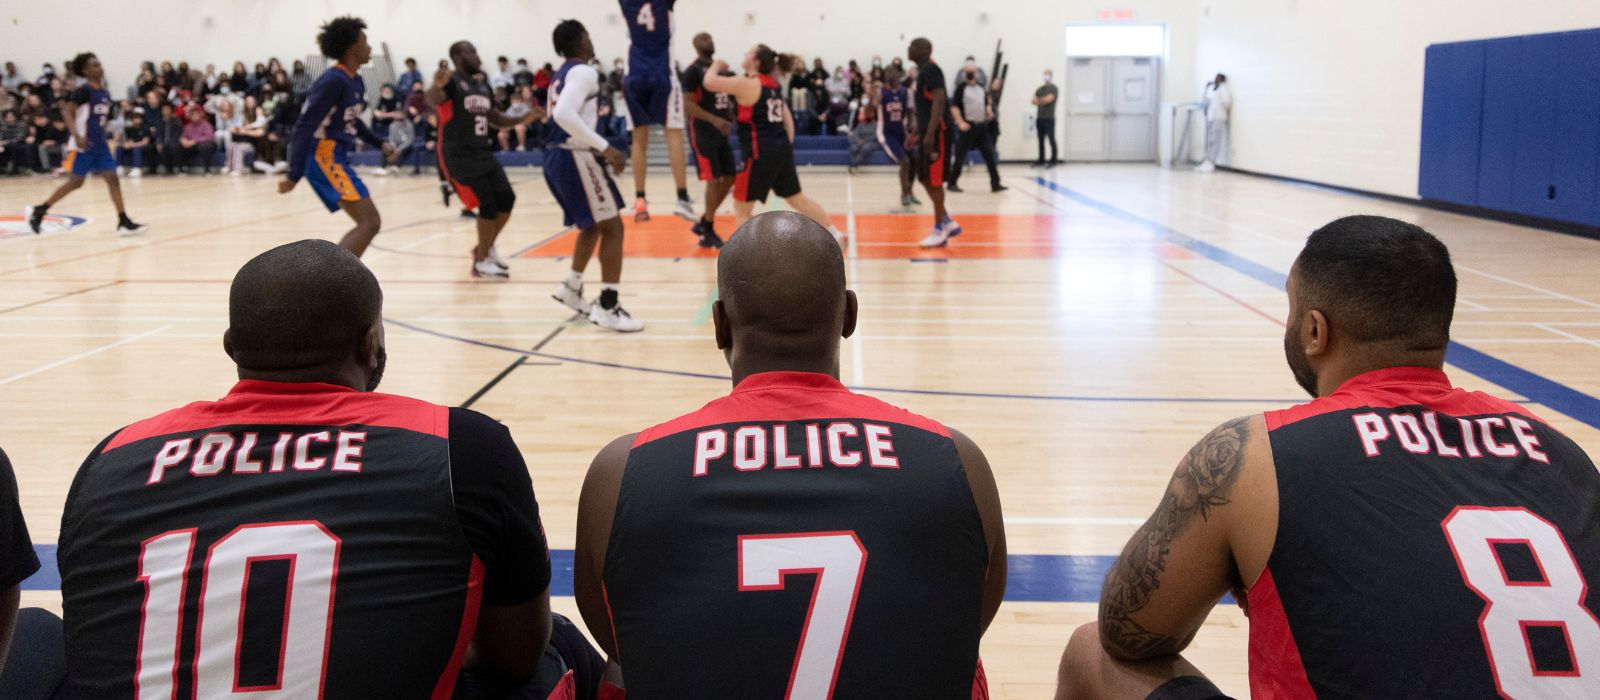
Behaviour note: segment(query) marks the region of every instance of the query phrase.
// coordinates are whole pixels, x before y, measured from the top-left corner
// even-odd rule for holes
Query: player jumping
[[[671,59],[674,0],[618,0],[629,32],[629,62],[623,88],[632,140],[631,148],[636,198],[634,209],[635,221],[649,220],[645,189],[648,169],[647,154],[649,125],[662,124],[677,195],[675,214],[687,220],[696,221],[696,216],[687,190],[682,130],[685,125],[683,96]]]

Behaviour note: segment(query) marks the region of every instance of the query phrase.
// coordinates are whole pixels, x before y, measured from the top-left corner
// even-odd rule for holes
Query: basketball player
[[[854,332],[858,301],[846,284],[840,248],[818,224],[793,212],[769,212],[753,219],[732,235],[718,259],[719,300],[712,307],[717,340],[733,372],[733,393],[689,414],[611,443],[595,459],[581,490],[574,590],[588,628],[611,659],[608,676],[639,698],[987,698],[978,657],[979,640],[1001,604],[1007,574],[1003,521],[993,476],[981,451],[969,438],[936,422],[848,390],[838,382],[840,339]]]
[[[916,85],[914,100],[921,141],[917,169],[919,178],[933,203],[935,224],[931,233],[920,242],[920,246],[929,248],[946,246],[949,238],[960,235],[962,228],[948,214],[945,208],[944,177],[949,158],[949,145],[947,139],[947,95],[942,70],[931,58],[932,44],[927,38],[918,37],[911,42],[908,49],[908,57],[917,67]]]
[[[508,222],[516,197],[502,165],[495,159],[489,128],[508,128],[528,124],[545,114],[536,106],[520,118],[508,117],[493,107],[493,91],[481,77],[481,62],[474,45],[466,40],[451,44],[449,52],[456,70],[440,69],[424,97],[437,111],[439,124],[438,153],[441,174],[447,178],[465,207],[477,211],[477,244],[473,252],[472,277],[502,281],[509,278],[509,267],[497,254],[494,243]]]
[[[530,678],[550,635],[548,555],[526,466],[507,428],[479,413],[376,392],[386,363],[381,292],[374,276],[356,257],[326,241],[306,240],[274,248],[245,263],[232,282],[223,347],[238,367],[239,382],[220,400],[193,403],[122,428],[98,445],[80,468],[65,502],[59,551],[71,697],[216,697],[270,689],[286,697],[413,697],[448,694],[464,662],[520,682]]]
[[[687,189],[682,130],[685,126],[683,97],[677,74],[672,65],[671,46],[674,29],[673,10],[676,0],[618,0],[629,35],[629,64],[623,83],[623,90],[632,142],[631,148],[636,198],[634,209],[635,220],[641,222],[650,220],[645,190],[648,167],[648,129],[650,125],[662,124],[677,195],[675,213],[680,217],[692,222],[697,220]]]
[[[43,221],[50,207],[83,185],[86,177],[91,173],[99,174],[106,184],[113,204],[118,214],[117,232],[119,236],[137,235],[147,230],[147,226],[134,222],[126,213],[116,169],[117,163],[108,144],[106,129],[112,102],[104,83],[104,68],[94,53],[82,53],[73,58],[70,65],[72,73],[83,78],[84,82],[58,101],[63,118],[71,133],[63,169],[70,173],[68,179],[43,203],[30,208],[26,213],[30,229],[36,234],[41,232]]]
[[[7,669],[6,662],[17,617],[20,595],[20,584],[40,569],[40,562],[33,547],[20,507],[17,484],[11,462],[4,452],[0,450],[0,669]],[[0,671],[0,677],[7,675]]]
[[[822,206],[803,194],[793,158],[794,119],[773,72],[790,73],[798,59],[788,54],[781,55],[763,44],[758,44],[745,54],[742,65],[745,75],[741,77],[727,76],[727,64],[718,58],[702,81],[706,89],[731,95],[738,105],[739,136],[745,163],[736,176],[734,191],[736,226],[741,227],[750,219],[756,202],[765,202],[770,191],[783,199],[790,207],[807,216],[830,232],[838,242],[845,237],[832,223]]]
[[[908,208],[921,204],[912,193],[912,164],[906,149],[907,132],[906,125],[908,94],[899,71],[892,68],[886,73],[883,83],[876,83],[879,95],[875,102],[879,113],[877,121],[877,137],[889,158],[898,165],[902,207]]]
[[[683,86],[693,97],[685,103],[692,122],[691,140],[700,179],[706,182],[705,209],[692,230],[700,239],[700,247],[722,247],[722,238],[715,232],[714,222],[716,211],[732,189],[737,169],[732,148],[728,140],[736,114],[732,97],[727,94],[706,89],[702,82],[713,63],[715,44],[710,34],[701,31],[692,41],[699,57],[684,71]]]
[[[1443,370],[1457,284],[1446,246],[1418,226],[1382,217],[1358,216],[1336,220],[1311,235],[1288,276],[1289,312],[1284,348],[1294,378],[1317,399],[1308,404],[1228,421],[1200,441],[1180,463],[1156,512],[1130,541],[1105,581],[1097,627],[1083,626],[1065,650],[1058,697],[1206,698],[1221,694],[1180,656],[1221,594],[1231,589],[1249,612],[1251,689],[1253,697],[1600,697],[1600,596],[1584,592],[1600,579],[1600,474],[1577,444],[1516,403],[1453,387]]]
[[[371,131],[359,117],[366,108],[364,82],[357,71],[369,61],[372,51],[365,33],[366,22],[356,17],[344,16],[329,21],[321,27],[317,40],[323,55],[336,61],[310,88],[292,134],[290,145],[289,169],[277,188],[280,193],[288,193],[304,176],[330,213],[342,210],[356,223],[341,239],[340,246],[359,257],[380,231],[381,218],[356,170],[349,165],[347,153],[356,137],[381,150],[386,163],[394,156],[393,147]]]
[[[621,307],[619,294],[623,257],[624,230],[620,216],[622,195],[606,168],[607,164],[620,174],[625,166],[624,156],[596,131],[600,80],[598,71],[589,64],[594,55],[592,43],[584,26],[574,19],[559,23],[552,34],[555,51],[566,60],[552,79],[549,91],[551,123],[543,145],[544,175],[551,192],[563,209],[565,226],[578,228],[569,276],[551,295],[559,302],[587,316],[595,325],[621,332],[638,332],[644,326]],[[582,276],[598,245],[603,288],[596,304],[584,300]]]

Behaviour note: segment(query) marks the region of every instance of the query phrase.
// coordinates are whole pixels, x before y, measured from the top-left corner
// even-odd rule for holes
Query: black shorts
[[[768,149],[764,144],[758,148],[758,157],[746,160],[744,166],[737,175],[734,190],[735,201],[743,202],[766,202],[769,191],[781,198],[788,198],[801,193],[801,187],[793,158],[792,146],[786,144],[774,144]]]
[[[926,186],[931,188],[945,186],[945,178],[949,155],[949,146],[947,141],[948,129],[940,129],[933,149],[927,149],[925,141],[919,139],[918,153],[913,157],[918,179]]]
[[[733,150],[728,138],[715,129],[703,127],[697,122],[691,141],[700,180],[705,181],[719,178],[736,176],[738,169]],[[710,134],[702,133],[709,130]]]
[[[1219,688],[1208,679],[1200,676],[1182,676],[1171,680],[1159,687],[1147,696],[1146,700],[1234,700],[1229,696],[1225,695]]]
[[[475,159],[462,163],[445,157],[441,161],[445,175],[455,190],[464,207],[476,210],[479,219],[494,219],[512,210],[516,197],[503,168],[496,160],[488,163]]]

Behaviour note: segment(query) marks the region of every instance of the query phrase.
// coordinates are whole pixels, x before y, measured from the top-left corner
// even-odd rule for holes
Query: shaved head
[[[770,212],[754,217],[737,230],[721,250],[718,265],[719,300],[714,309],[719,347],[726,351],[737,376],[740,363],[749,363],[763,371],[785,368],[803,371],[824,371],[824,365],[836,373],[839,341],[854,331],[856,308],[854,293],[847,291],[841,247],[829,232],[808,217],[794,212]]]

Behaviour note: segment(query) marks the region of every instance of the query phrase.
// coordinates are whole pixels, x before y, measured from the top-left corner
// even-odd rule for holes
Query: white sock
[[[601,283],[601,292],[610,291],[619,292],[620,287],[620,283]]]
[[[582,286],[582,272],[571,271],[566,281],[567,286],[575,290],[581,290]]]

